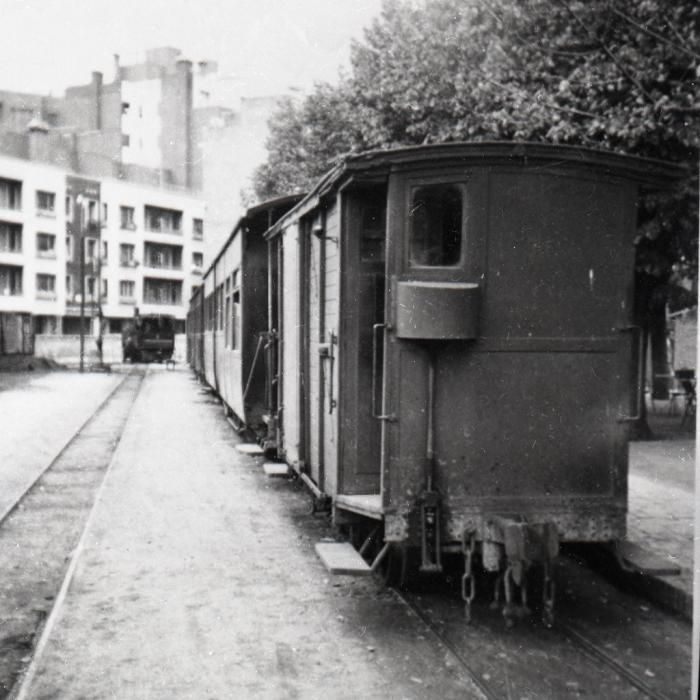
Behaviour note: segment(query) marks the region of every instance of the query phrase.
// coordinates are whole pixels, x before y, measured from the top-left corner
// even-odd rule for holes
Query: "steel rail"
[[[67,441],[46,467],[39,472],[21,492],[18,496],[0,515],[0,527],[17,509],[21,503],[29,493],[43,477],[61,458],[87,427],[110,401],[114,395],[124,383],[128,377],[138,370],[132,368],[115,386],[85,421],[80,426]]]
[[[555,622],[555,630],[572,642],[591,658],[604,664],[640,691],[653,700],[670,700],[669,696],[650,687],[648,683],[632,671],[621,664],[613,657],[569,624],[560,622]]]
[[[477,688],[487,700],[503,700],[502,696],[494,692],[477,674],[471,667],[455,645],[450,641],[418,606],[414,604],[406,594],[397,588],[392,589],[399,600],[405,604],[424,624],[438,641],[456,660],[463,669],[469,676],[471,680]]]
[[[652,700],[672,700],[669,696],[664,693],[653,688],[637,674],[627,668],[609,654],[602,650],[592,641],[576,630],[569,624],[556,620],[552,631],[572,643],[585,655],[594,661],[602,663],[622,680],[627,682]],[[503,696],[499,693],[492,690],[471,667],[456,645],[449,640],[431,620],[429,616],[417,605],[411,600],[410,596],[394,587],[394,593],[426,626],[441,645],[445,647],[467,673],[480,692],[489,700],[503,700]]]

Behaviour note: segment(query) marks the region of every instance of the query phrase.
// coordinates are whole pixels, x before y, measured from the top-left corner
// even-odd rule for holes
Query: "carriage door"
[[[380,490],[380,456],[382,423],[374,417],[381,410],[383,378],[383,334],[381,326],[384,322],[385,285],[386,192],[383,188],[354,190],[345,194],[345,228],[343,248],[344,264],[343,294],[344,304],[342,318],[343,383],[341,397],[341,482],[338,490],[344,494],[378,494]]]

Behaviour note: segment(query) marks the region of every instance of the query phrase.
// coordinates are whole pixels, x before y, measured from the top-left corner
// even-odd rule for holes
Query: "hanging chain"
[[[546,627],[552,627],[554,622],[554,609],[555,587],[555,583],[552,577],[551,566],[551,562],[547,561],[544,564],[543,595],[543,622]]]
[[[465,617],[467,624],[471,622],[471,605],[476,595],[476,588],[475,577],[473,573],[473,557],[476,547],[476,539],[474,533],[468,533],[465,531],[462,537],[462,552],[465,558],[465,572],[462,577],[462,597],[465,603]]]

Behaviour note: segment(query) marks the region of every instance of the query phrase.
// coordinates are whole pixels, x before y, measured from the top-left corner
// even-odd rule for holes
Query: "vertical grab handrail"
[[[260,332],[254,356],[253,361],[250,368],[249,374],[242,397],[242,400],[245,401],[252,381],[253,375],[257,362],[262,344],[263,344],[265,335],[267,335],[266,332]]]
[[[620,416],[618,419],[619,422],[636,422],[641,418],[642,412],[642,403],[644,400],[644,335],[642,326],[638,325],[631,325],[617,329],[622,332],[638,333],[638,364],[636,394],[636,414],[631,416]]]
[[[372,386],[371,409],[372,417],[379,420],[386,420],[388,416],[379,415],[377,411],[376,399],[377,379],[377,357],[378,353],[377,330],[388,328],[386,323],[374,323],[372,330]]]

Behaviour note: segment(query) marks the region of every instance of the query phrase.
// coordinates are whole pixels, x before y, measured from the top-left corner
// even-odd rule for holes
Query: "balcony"
[[[177,210],[173,210],[150,206],[145,206],[144,215],[144,228],[146,232],[152,233],[181,236],[183,232],[182,229],[182,212]]]

